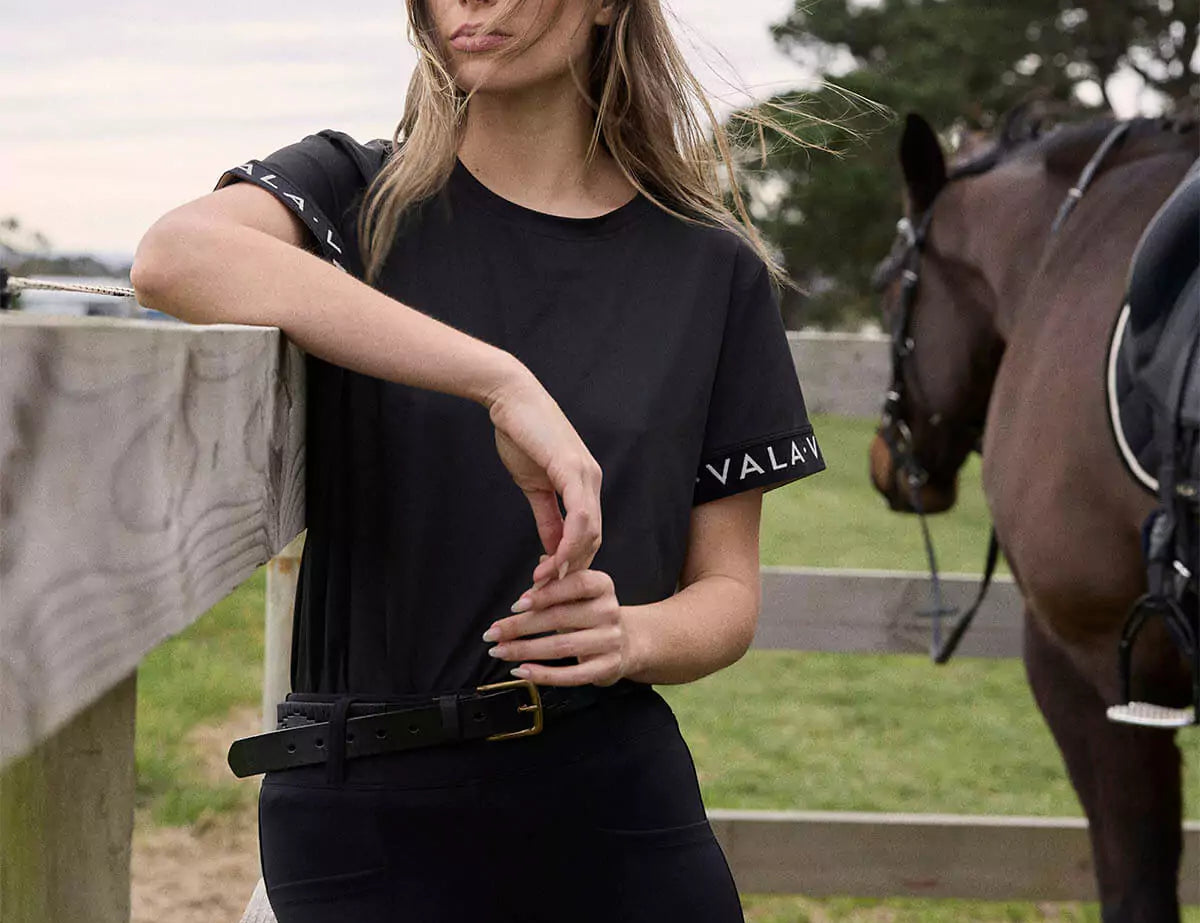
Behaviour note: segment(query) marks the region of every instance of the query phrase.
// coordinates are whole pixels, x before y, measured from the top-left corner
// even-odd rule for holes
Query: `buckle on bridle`
[[[506,681],[477,687],[476,693],[484,693],[511,690],[524,690],[529,698],[529,703],[518,706],[517,711],[521,713],[532,713],[531,726],[516,731],[496,734],[487,737],[486,741],[497,741],[527,737],[539,734],[543,730],[544,717],[542,701],[538,688],[530,679]]]

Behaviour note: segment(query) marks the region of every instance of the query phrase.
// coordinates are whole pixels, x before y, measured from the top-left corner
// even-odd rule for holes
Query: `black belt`
[[[484,739],[494,741],[531,736],[541,732],[544,720],[584,709],[605,697],[633,687],[625,682],[606,689],[590,686],[541,689],[526,679],[486,685],[469,692],[457,692],[428,698],[423,704],[359,701],[346,695],[331,702],[327,696],[317,702],[294,696],[277,706],[279,730],[234,741],[227,756],[230,767],[237,777],[329,762],[339,778],[342,760],[443,744]],[[335,726],[343,725],[344,748],[337,748]]]

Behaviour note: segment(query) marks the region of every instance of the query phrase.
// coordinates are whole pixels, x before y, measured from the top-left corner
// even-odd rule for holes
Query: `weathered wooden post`
[[[266,592],[266,616],[264,638],[264,666],[262,708],[262,727],[265,732],[276,729],[276,704],[282,701],[291,690],[290,675],[290,656],[293,621],[293,610],[296,593],[300,560],[305,537],[301,535],[279,552],[268,564]]]
[[[192,623],[303,529],[303,361],[276,329],[0,314],[0,918],[6,923],[128,923],[129,863],[134,783],[133,730],[137,664],[148,651]]]

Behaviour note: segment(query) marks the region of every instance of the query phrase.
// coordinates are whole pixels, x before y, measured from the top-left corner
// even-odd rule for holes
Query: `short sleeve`
[[[370,179],[383,163],[387,153],[382,141],[362,146],[343,133],[326,130],[276,151],[262,160],[252,160],[226,171],[219,180],[217,189],[236,181],[249,182],[269,192],[301,219],[312,233],[312,249],[341,268],[356,271],[359,261],[357,251],[347,246],[347,216],[352,216]]]
[[[825,469],[825,461],[807,414],[804,399],[782,321],[777,295],[767,267],[755,257],[748,281],[735,284],[725,324],[709,407],[693,502],[695,506],[754,488],[771,489]],[[741,264],[752,262],[745,250],[738,256]]]

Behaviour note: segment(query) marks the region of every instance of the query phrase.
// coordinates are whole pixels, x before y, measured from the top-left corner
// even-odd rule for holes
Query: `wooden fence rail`
[[[1097,900],[1085,819],[1075,818],[828,812],[710,810],[709,815],[742,892],[800,894],[815,897],[832,896],[942,898],[1043,901]],[[1186,903],[1200,903],[1200,871],[1194,858],[1200,855],[1200,822],[1185,823],[1185,856],[1179,897]]]
[[[915,614],[930,601],[930,581],[928,573],[793,567],[763,567],[762,572],[762,605],[754,645],[758,648],[853,653],[927,653],[931,630],[930,621]],[[1010,576],[995,576],[991,588],[956,656],[1000,658],[1021,656],[1023,602]],[[979,575],[941,574],[944,602],[965,611],[978,592]]]

